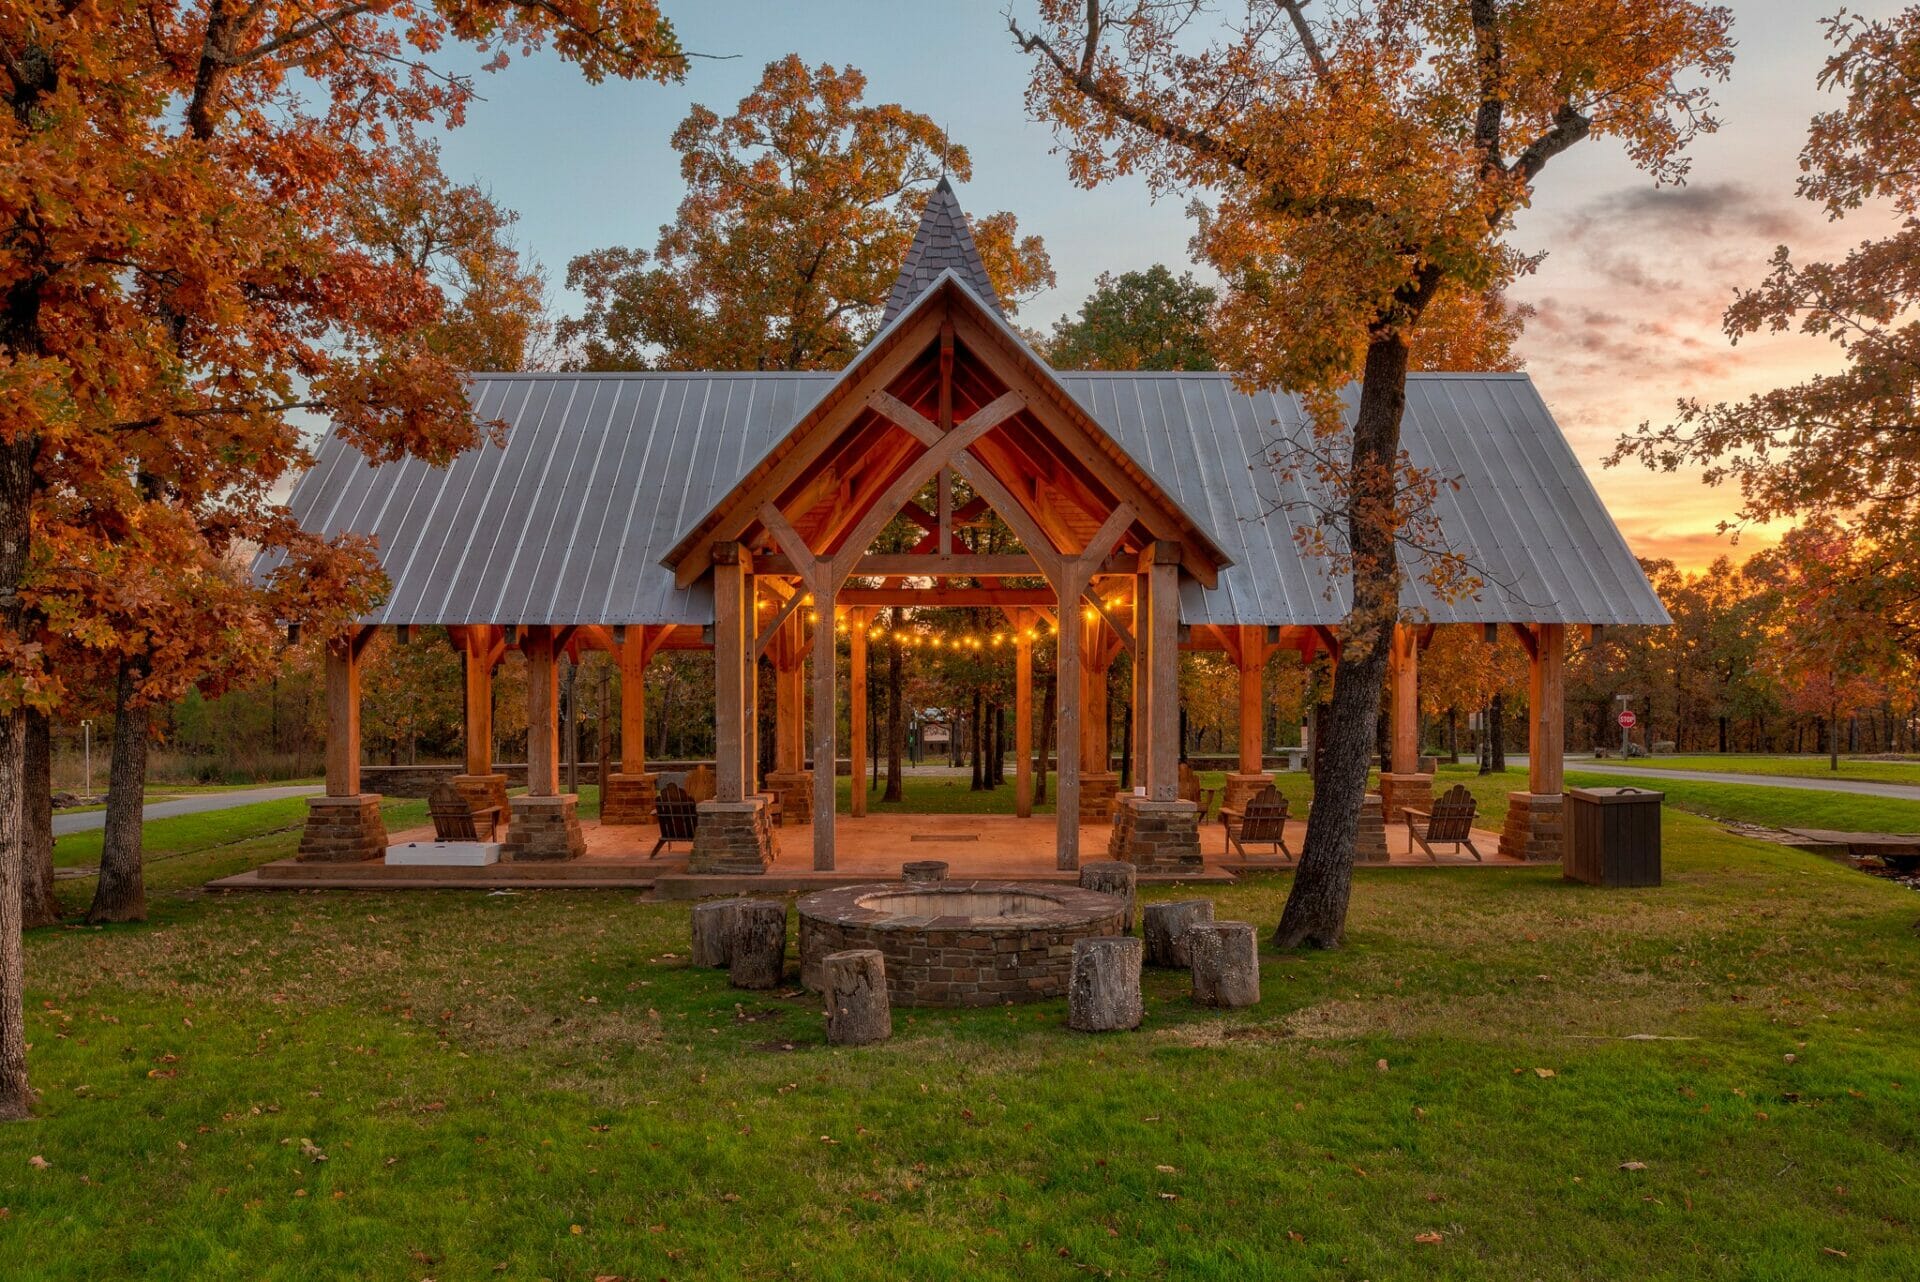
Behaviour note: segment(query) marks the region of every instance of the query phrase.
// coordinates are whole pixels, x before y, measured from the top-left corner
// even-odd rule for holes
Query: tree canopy
[[[1057,369],[1149,370],[1211,370],[1217,368],[1207,348],[1208,326],[1218,292],[1184,272],[1177,278],[1167,266],[1157,264],[1143,271],[1099,274],[1094,290],[1075,315],[1057,320],[1045,349],[1049,362]]]
[[[845,365],[873,333],[931,188],[945,172],[963,181],[972,175],[971,156],[930,117],[898,105],[865,102],[866,77],[854,67],[809,66],[794,54],[768,65],[758,86],[725,118],[706,106],[695,106],[672,135],[688,193],[651,251],[619,246],[576,257],[569,265],[567,283],[587,296],[584,314],[561,323],[561,335],[588,369],[833,369]],[[973,221],[972,232],[995,288],[1009,311],[1055,279],[1039,237],[1020,235],[1014,215],[1002,211]]]

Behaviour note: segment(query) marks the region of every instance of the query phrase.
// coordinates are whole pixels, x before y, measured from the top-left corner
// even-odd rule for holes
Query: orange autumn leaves
[[[0,506],[0,537],[33,550],[18,578],[1,584],[38,614],[9,630],[5,696],[52,703],[61,693],[36,645],[53,644],[58,668],[77,680],[89,660],[143,652],[153,660],[144,695],[165,699],[192,681],[216,684],[270,656],[275,621],[339,622],[365,610],[379,589],[365,542],[301,534],[280,504],[285,480],[308,461],[308,434],[326,419],[371,457],[444,459],[480,439],[460,379],[463,366],[519,359],[529,312],[529,272],[504,239],[508,220],[479,193],[447,183],[419,130],[458,123],[475,90],[472,74],[418,61],[464,44],[471,63],[496,65],[508,50],[551,43],[592,77],[677,77],[686,57],[652,0],[562,0],[540,4],[367,0],[329,5],[26,1],[0,12],[0,45],[8,50],[0,131],[0,445],[31,463],[31,503]],[[245,555],[260,547],[285,551],[287,566],[259,591],[243,574]]]

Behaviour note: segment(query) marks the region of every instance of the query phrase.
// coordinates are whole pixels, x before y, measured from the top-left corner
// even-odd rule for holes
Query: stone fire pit
[[[914,885],[886,883],[837,888],[808,895],[799,902],[802,982],[813,991],[821,988],[821,960],[830,953],[850,949],[876,949],[883,953],[890,998],[896,1005],[981,1006],[1048,999],[1066,992],[1074,942],[1081,938],[1122,934],[1126,903],[1118,897],[1070,886],[1035,883],[962,881]]]

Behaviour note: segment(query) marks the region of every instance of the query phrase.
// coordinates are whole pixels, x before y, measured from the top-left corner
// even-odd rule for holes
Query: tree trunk
[[[882,798],[883,802],[900,802],[903,796],[902,761],[905,753],[906,731],[903,704],[903,659],[899,631],[902,622],[901,611],[896,607],[893,611],[889,635],[887,669],[887,765],[885,790]]]
[[[1447,736],[1449,758],[1449,764],[1459,764],[1460,758],[1458,732],[1458,711],[1456,707],[1449,706],[1446,712]]]
[[[1327,741],[1317,777],[1304,848],[1273,942],[1280,947],[1336,947],[1341,943],[1351,891],[1357,822],[1367,783],[1393,629],[1398,617],[1399,576],[1395,530],[1377,514],[1394,510],[1401,419],[1404,413],[1408,347],[1398,335],[1382,334],[1370,342],[1352,437],[1349,494],[1344,515],[1352,567],[1353,604],[1346,621],[1340,661],[1336,669]]]
[[[59,920],[60,911],[54,888],[50,723],[46,714],[33,709],[27,713],[24,767],[24,848],[22,894],[22,927],[29,928],[51,925]]]
[[[981,691],[977,687],[972,691],[969,721],[971,772],[970,790],[977,792],[985,789],[984,763],[983,759],[984,735],[983,701]]]
[[[1505,714],[1503,693],[1495,693],[1490,701],[1489,716],[1489,763],[1492,773],[1505,773],[1506,767],[1504,728]]]
[[[143,657],[125,656],[120,663],[116,687],[114,732],[100,871],[86,921],[91,924],[145,920],[142,854],[142,819],[150,708],[137,698],[147,668]]]
[[[24,971],[21,904],[25,842],[27,713],[18,703],[0,714],[0,1121],[28,1117],[33,1097],[28,1078],[23,1008]],[[22,435],[0,446],[0,634],[17,641],[24,634],[25,610],[18,591],[25,574],[31,539],[30,509],[37,441]],[[37,295],[25,290],[9,298],[1,319],[5,351],[32,351],[37,344]]]
[[[1826,720],[1826,737],[1829,759],[1830,771],[1838,773],[1838,733],[1837,706],[1830,704]]]

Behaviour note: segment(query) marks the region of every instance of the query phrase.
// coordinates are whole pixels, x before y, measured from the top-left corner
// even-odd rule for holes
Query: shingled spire
[[[882,325],[892,322],[945,271],[951,269],[982,302],[1004,317],[1004,312],[970,232],[967,218],[948,179],[944,175],[928,200],[922,218],[886,304]]]

